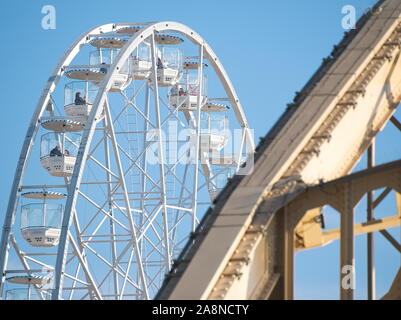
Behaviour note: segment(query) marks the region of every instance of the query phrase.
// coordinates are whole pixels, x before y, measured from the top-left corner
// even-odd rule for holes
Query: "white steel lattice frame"
[[[3,291],[10,246],[14,249],[27,273],[32,275],[33,271],[28,262],[54,272],[54,286],[51,299],[73,299],[76,292],[84,292],[79,298],[102,299],[109,298],[120,299],[124,298],[149,299],[157,290],[172,264],[172,260],[197,225],[198,191],[209,184],[214,174],[199,148],[202,81],[204,60],[208,61],[221,82],[242,132],[240,155],[244,146],[251,156],[254,149],[253,139],[241,105],[233,87],[219,60],[207,43],[189,27],[174,22],[132,23],[108,24],[96,27],[83,34],[68,50],[47,82],[30,123],[22,149],[11,191],[0,244],[0,286]],[[65,188],[68,194],[63,217],[60,240],[56,252],[48,253],[34,252],[30,253],[22,252],[15,241],[12,229],[22,190],[31,189],[44,186],[23,186],[23,180],[27,165],[40,124],[57,84],[83,45],[88,44],[95,36],[102,36],[121,27],[142,25],[141,30],[131,36],[119,53],[102,81],[82,136],[72,178],[64,178],[64,184],[52,186],[56,188]],[[183,122],[177,115],[178,108],[170,110],[166,118],[161,119],[160,109],[168,106],[159,95],[157,76],[155,34],[163,32],[172,32],[182,35],[199,48],[197,111]],[[113,108],[108,96],[113,77],[123,66],[131,53],[146,39],[150,39],[152,58],[152,70],[149,81],[143,81],[131,96],[122,90],[121,95],[125,102],[119,113],[113,118]],[[171,166],[164,164],[162,128],[172,118],[178,121],[181,126],[193,128],[196,133],[195,142],[195,159],[202,158],[202,165],[196,160],[192,169],[186,164],[182,179],[175,174],[176,163]],[[143,148],[133,159],[132,153],[119,143],[119,137],[131,133],[116,130],[120,119],[129,108],[144,121],[143,133],[155,130],[158,138],[159,180],[147,172],[146,156],[149,144],[144,133]],[[168,203],[165,178],[168,174],[181,187],[177,205]],[[83,181],[84,171],[89,163],[97,166],[106,176],[106,181]],[[86,202],[97,212],[81,227],[77,203],[78,199]],[[85,192],[82,186],[105,185],[107,190],[102,204]],[[140,172],[141,192],[130,192],[127,178],[134,169]],[[191,225],[188,231],[188,236],[176,242],[178,227],[188,213],[191,217]],[[108,268],[101,277],[94,270],[90,257],[95,257]],[[139,109],[135,100],[139,93],[145,89],[145,113]],[[109,259],[94,247],[101,243],[107,244],[111,250]],[[34,256],[56,256],[54,267]],[[112,292],[103,293],[102,289],[109,278],[113,279]],[[107,222],[110,224],[108,234],[97,234]],[[104,150],[104,160],[99,160],[95,154],[102,146]],[[151,120],[151,95],[153,93],[155,122]],[[190,187],[185,184],[189,174],[193,174],[194,183]],[[170,227],[168,220],[169,212],[175,212],[175,219]],[[104,132],[98,142],[94,139],[95,130]],[[45,299],[39,287],[35,286],[40,298]],[[122,158],[130,163],[129,168],[124,168]],[[133,200],[140,202],[140,208],[133,207]],[[205,182],[200,185],[199,174],[204,176]],[[157,201],[157,205],[150,204],[145,201]],[[139,215],[139,223],[135,221],[135,214]],[[156,254],[161,260],[152,260]],[[151,267],[156,267],[156,271],[148,271]],[[145,188],[147,184],[153,185],[150,189]],[[153,239],[149,235],[149,231],[153,231]],[[185,192],[192,197],[183,197]],[[69,286],[65,286],[66,278]],[[161,221],[156,220],[161,216]]]

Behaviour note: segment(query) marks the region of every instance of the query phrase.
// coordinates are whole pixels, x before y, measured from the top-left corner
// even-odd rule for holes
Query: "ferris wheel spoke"
[[[191,194],[191,192],[185,185],[184,180],[179,179],[172,170],[171,170],[166,166],[167,167],[167,171],[166,174],[170,173],[183,188],[184,190],[188,192],[188,194]]]
[[[82,285],[86,286],[86,290],[89,285],[90,287],[90,284],[78,278],[78,273],[80,272],[77,272],[77,274],[75,276],[71,275],[68,273],[64,273],[64,276],[69,279],[73,280],[74,285],[72,285],[72,289],[73,287],[74,289],[75,283],[78,283]],[[77,271],[79,271],[81,267],[81,264],[78,263],[77,266]]]
[[[200,97],[202,90],[200,89],[198,94],[197,101],[197,106],[196,125],[195,129],[196,131],[195,154],[194,177],[192,200],[192,232],[194,232],[196,227],[197,206],[198,192],[197,193],[199,178],[199,163],[198,158],[199,160],[200,146],[200,139],[201,131],[200,133],[201,115],[201,101]],[[199,45],[199,50],[198,73],[198,82],[201,89],[203,77],[203,56],[204,52],[203,49],[203,45]]]
[[[98,149],[102,144],[102,141],[103,143],[105,139],[105,135],[102,135],[96,143],[93,143],[94,145],[92,149],[88,151],[88,157],[92,156]],[[99,128],[99,130],[103,131],[106,129],[104,128]]]
[[[155,239],[151,239],[149,235],[144,233],[142,235],[141,239],[146,239],[147,243],[153,248],[150,250],[155,250],[162,254],[162,251],[156,246],[163,242],[163,237],[158,233],[160,232],[164,231],[163,230],[162,226],[156,221],[153,223],[148,224],[150,225],[151,230],[157,238],[157,242],[155,242]],[[159,228],[159,232],[158,230]]]
[[[87,245],[88,250],[90,250],[93,254],[96,257],[110,268],[105,274],[102,279],[99,283],[99,287],[102,287],[105,282],[113,270],[114,271],[120,276],[123,277],[125,276],[124,271],[119,264],[121,263],[121,260],[126,254],[129,249],[132,248],[132,241],[130,241],[124,248],[119,255],[115,261],[113,265],[105,258],[94,249]],[[143,292],[143,288],[138,284],[134,281],[128,277],[127,280],[134,287],[142,292]]]
[[[95,215],[94,215],[81,232],[82,235],[82,233],[86,233],[89,228],[94,221],[98,216],[101,212],[102,213],[106,216],[102,218],[104,219],[108,218],[110,219],[114,222],[116,223],[125,230],[129,232],[130,231],[129,227],[126,226],[117,219],[115,217],[105,210],[102,208],[106,205],[104,203],[103,207],[102,207],[98,205],[92,200],[80,191],[80,195],[96,208],[98,210]]]
[[[185,244],[189,239],[190,237],[190,235],[187,235],[175,243],[175,248],[174,248],[177,252],[177,253],[181,252],[183,244],[184,246]]]
[[[147,240],[147,242],[150,246],[151,247],[145,256],[145,266],[149,258],[151,257],[156,253],[158,257],[163,256],[165,253],[161,251],[160,247],[158,246],[164,246],[164,242],[165,243],[163,238],[160,238],[157,242],[153,240],[152,241],[146,233],[143,238]]]
[[[142,174],[144,174],[148,180],[148,181],[152,182],[154,186],[159,188],[160,187],[156,181],[142,168],[140,164],[137,163],[137,159],[138,161],[139,159],[145,151],[142,151],[135,160],[128,154],[129,153],[117,143],[118,144],[116,144],[119,150],[131,161],[131,165],[124,171],[124,176],[128,174],[131,170],[134,167],[140,170]],[[149,142],[149,144],[146,148],[151,144]]]
[[[132,265],[131,265],[134,254],[134,250],[131,250],[130,252],[130,256],[128,261],[123,282],[120,293],[119,299],[122,300],[123,295],[125,290],[125,288],[127,281],[130,270]]]
[[[117,174],[113,173],[110,169],[106,168],[103,164],[92,156],[90,156],[89,159],[93,161],[96,164],[102,169],[111,175],[115,178],[117,179],[120,177]]]
[[[158,269],[158,270],[153,277],[149,277],[149,287],[153,286],[155,290],[158,290],[160,284],[160,278],[161,278],[165,275],[161,272],[163,271],[162,269]]]
[[[104,208],[107,204],[108,203],[112,204],[116,206],[116,208],[121,209],[120,211],[122,215],[126,218],[128,217],[122,209],[115,202],[115,201],[106,200],[101,206],[91,199],[81,191],[79,191],[79,194],[91,204],[98,209],[98,210],[91,220],[85,228],[84,230],[86,231],[88,226],[89,226],[98,215],[98,214],[102,213],[106,215],[114,221],[118,223],[120,223],[108,213]],[[116,182],[116,185],[113,190],[109,192],[110,196],[115,195],[120,194],[115,191],[117,191],[119,186],[118,182]],[[125,225],[120,224],[124,229],[128,230],[128,227],[124,226]]]
[[[135,90],[133,95],[130,99],[125,92],[126,91],[121,91],[120,93],[123,97],[125,99],[125,103],[126,103],[124,106],[116,116],[113,121],[114,121],[115,124],[120,118],[123,114],[124,112],[130,105],[137,109],[135,104],[131,101],[135,100],[135,99],[143,89],[145,86],[146,82],[144,81],[137,90]],[[145,116],[144,119],[146,119]]]
[[[131,106],[138,114],[139,115],[144,119],[146,123],[150,125],[154,128],[156,128],[156,125],[151,121],[149,117],[144,114],[136,105],[137,104],[131,103],[133,102],[128,102],[127,105],[127,107]]]
[[[30,261],[42,267],[44,268],[42,269],[50,270],[51,272],[55,268],[46,263],[34,258],[30,255],[26,254],[24,254],[25,259]],[[72,254],[71,256],[73,256]]]
[[[110,275],[112,272],[116,272],[116,274],[122,278],[126,277],[126,281],[136,289],[141,290],[142,292],[142,290],[139,284],[134,281],[131,277],[127,276],[126,270],[125,270],[121,267],[120,263],[116,263],[115,265],[111,264],[107,259],[100,254],[96,250],[89,246],[87,246],[90,251],[101,261],[107,266],[110,268],[108,272],[104,275],[103,279],[99,282],[99,288],[101,288],[105,283],[107,279]],[[126,251],[122,257],[123,259],[124,255],[125,257]],[[132,248],[130,252],[133,252]]]
[[[143,229],[145,225],[145,228],[147,230],[149,229],[149,226],[154,233],[154,234],[158,239],[160,242],[162,238],[157,230],[158,227],[161,231],[162,229],[161,225],[159,223],[155,218],[157,218],[161,210],[161,206],[155,205],[151,211],[148,213],[145,209],[143,212],[144,218],[147,220],[143,220],[141,225],[139,226],[141,227],[140,232],[140,240],[142,240],[146,236],[145,232],[147,232]]]
[[[169,120],[172,118],[175,118],[180,125],[184,128],[186,127],[184,123],[177,115],[178,110],[179,106],[172,111],[171,109],[165,100],[161,97],[159,97],[159,102],[161,102],[161,106],[162,105],[166,107],[168,113],[166,117],[162,122],[161,120],[161,127],[163,127],[167,122]],[[150,86],[151,91],[155,94],[156,89],[152,86]],[[183,103],[182,101],[181,105]]]
[[[214,187],[215,185],[213,181],[213,178],[217,177],[220,174],[228,170],[226,169],[228,168],[223,168],[225,167],[218,169],[215,174],[210,173],[210,178],[202,184],[200,186],[198,189],[199,192],[202,188],[203,188],[207,186],[208,184],[212,184]]]
[[[181,184],[181,187],[179,195],[180,200],[179,201],[178,206],[180,206],[184,205],[184,192],[185,188],[183,184]],[[185,212],[182,212],[181,215],[179,214],[179,212],[177,209],[175,212],[175,224],[177,224],[180,219],[180,216],[181,216],[183,217],[185,214]],[[184,169],[183,180],[184,181],[186,181],[189,167],[189,164],[186,164]],[[174,243],[175,243],[176,235],[177,228],[173,228],[172,241]]]
[[[177,211],[181,214],[177,214],[177,218],[176,219],[172,225],[170,229],[170,233],[172,233],[171,237],[173,241],[174,240],[175,232],[182,221],[187,215],[192,215],[192,210],[190,209],[183,210],[184,208],[180,210],[177,209]]]
[[[81,269],[81,265],[79,264],[77,264],[74,275],[74,278],[71,286],[72,290],[71,288],[69,295],[69,300],[71,300],[74,295],[74,289],[76,286],[78,281],[77,278],[79,273]],[[64,275],[67,276],[68,278],[68,275]]]
[[[157,211],[152,214],[152,213],[145,217],[148,219],[144,221],[144,226],[145,227],[141,226],[141,231],[139,235],[138,236],[138,240],[141,240],[145,235],[149,227],[153,228],[153,230],[160,241],[161,239],[161,238],[154,228],[154,223],[153,225],[154,220],[158,217],[159,214],[162,209],[161,205],[160,207],[157,208]]]
[[[106,281],[110,276],[113,271],[113,273],[115,272],[118,276],[123,277],[124,277],[124,273],[116,268],[114,267],[110,267],[109,271],[106,274],[102,280],[98,282],[99,284],[99,288],[102,288],[106,282]],[[132,279],[128,277],[127,280],[127,282],[135,288],[135,289],[140,290],[140,286],[135,283]],[[103,258],[104,260],[100,260],[104,262],[106,261],[106,260],[107,259]],[[117,290],[117,296],[119,291],[120,290]],[[86,295],[82,298],[85,299]],[[99,259],[101,258],[99,257],[98,257]],[[104,297],[104,294],[103,295]]]
[[[90,290],[96,298],[101,300],[102,298],[99,290],[97,287],[96,282],[95,282],[88,266],[85,258],[82,254],[80,249],[76,243],[73,236],[69,232],[69,242],[72,246],[81,265],[86,277],[88,280],[88,285],[90,289]]]

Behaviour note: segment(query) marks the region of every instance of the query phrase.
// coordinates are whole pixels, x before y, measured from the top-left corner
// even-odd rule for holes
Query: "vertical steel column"
[[[192,232],[194,232],[196,228],[196,220],[198,196],[198,192],[197,187],[198,189],[199,163],[200,145],[201,127],[200,129],[201,121],[201,110],[202,106],[201,104],[202,100],[203,82],[203,59],[204,51],[203,44],[199,46],[198,74],[198,85],[197,108],[197,112],[196,125],[195,132],[196,130],[195,152],[194,175],[194,179],[192,199]]]
[[[340,300],[352,300],[354,296],[355,267],[354,262],[354,214],[352,198],[352,184],[350,181],[344,188],[344,206],[341,215],[340,245]]]
[[[109,217],[109,224],[111,236],[111,251],[112,261],[113,268],[117,268],[116,262],[117,254],[115,231],[115,225],[113,219]],[[109,213],[111,217],[114,217],[113,203],[112,192],[112,177],[109,171],[106,174],[107,188],[109,207]],[[108,137],[107,133],[105,129],[104,134],[105,162],[107,170],[111,170],[110,159],[109,144]],[[114,288],[113,288],[116,299],[117,299],[119,291],[119,286],[118,275],[115,269],[113,271],[113,278]],[[105,116],[103,120],[103,127],[108,129],[108,124]]]
[[[165,177],[165,173],[164,169],[165,161],[163,150],[163,146],[161,125],[160,108],[158,88],[158,74],[157,58],[158,58],[156,50],[155,37],[154,38],[155,33],[153,32],[151,36],[151,44],[152,66],[152,80],[154,88],[154,97],[156,120],[156,127],[158,134],[158,156],[160,172],[161,194],[161,203],[163,220],[164,234],[164,242],[166,255],[165,266],[165,273],[168,273],[172,264],[171,258],[171,254],[169,236],[168,218],[167,205],[166,188]]]
[[[284,300],[293,300],[294,298],[294,238],[294,228],[291,223],[290,218],[290,211],[286,205],[284,208]]]
[[[376,280],[375,277],[374,254],[374,233],[368,233],[367,236],[367,291],[368,297],[367,295],[368,300],[375,300],[375,284]],[[374,193],[372,190],[367,193],[367,222],[372,221],[374,217],[373,199]],[[375,164],[375,139],[373,139],[371,144],[367,151],[367,165],[368,169],[372,168]]]
[[[118,145],[111,116],[110,111],[108,100],[107,99],[104,106],[105,110],[106,120],[107,120],[109,133],[113,149],[115,158],[116,166],[120,180],[120,186],[123,193],[127,216],[132,234],[133,250],[135,250],[136,258],[141,281],[143,286],[143,293],[144,299],[148,300],[149,298],[146,275],[143,266],[142,262],[142,258],[139,247],[137,238],[136,227],[135,222],[132,216],[131,206],[128,194],[128,190],[126,186],[124,171],[122,165],[118,148]]]
[[[150,89],[148,81],[146,84],[145,113],[146,119],[144,119],[144,124],[143,129],[144,133],[142,142],[144,150],[141,161],[143,172],[141,172],[141,188],[142,196],[140,202],[140,209],[141,211],[139,227],[140,226],[141,233],[143,229],[143,223],[145,215],[146,209],[146,203],[145,199],[147,196],[145,195],[147,190],[147,178],[145,173],[147,172],[147,133],[149,130],[149,124],[148,120],[150,117]],[[139,241],[139,245],[142,256],[143,254],[143,236]]]

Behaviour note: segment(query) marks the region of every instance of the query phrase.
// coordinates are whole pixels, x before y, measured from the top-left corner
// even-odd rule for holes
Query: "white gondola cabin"
[[[21,210],[21,232],[24,239],[31,245],[37,247],[48,247],[57,245],[60,238],[62,217],[63,215],[63,208],[62,204],[47,203],[46,198],[44,198],[42,203],[33,203],[22,205]]]
[[[88,81],[75,81],[65,84],[65,100],[64,109],[66,114],[70,116],[75,118],[80,121],[86,123],[91,110],[93,105],[93,101],[95,100],[98,89],[94,84]],[[103,117],[103,114],[99,114],[98,120]]]
[[[175,46],[171,46],[171,44],[176,44],[175,42],[171,43],[167,42],[162,42],[159,39],[159,43],[166,43],[157,46],[157,60],[156,64],[157,70],[157,77],[158,85],[162,87],[169,86],[174,86],[180,79],[182,75],[182,67],[183,69],[182,60],[182,52],[180,48]],[[173,38],[181,39],[177,37]]]
[[[126,44],[127,40],[116,38],[95,38],[90,43],[98,49],[90,53],[89,58],[89,67],[78,68],[74,68],[66,72],[67,77],[78,80],[90,81],[97,85],[99,85],[106,75],[110,68],[110,67],[114,62],[121,48]],[[131,61],[128,59],[119,70],[113,75],[112,84],[109,91],[114,92],[118,92],[124,90],[130,83],[132,79],[130,75],[131,68],[130,65]]]
[[[72,175],[76,159],[76,157],[81,137],[81,135],[77,133],[60,133],[53,132],[42,135],[41,140],[41,149],[40,160],[42,167],[48,171],[52,175],[58,177],[67,177]]]
[[[97,38],[91,41],[91,43],[93,46],[97,47],[97,50],[90,53],[90,64],[98,71],[106,75],[110,67],[114,62],[121,48],[126,42],[126,40],[119,39],[113,38]],[[118,92],[123,90],[131,83],[132,79],[130,75],[131,71],[131,59],[127,59],[127,60],[123,65],[118,71],[114,73],[111,86],[109,90],[111,92]],[[101,82],[95,82],[95,84],[99,84]]]
[[[152,69],[151,50],[149,42],[142,42],[135,50],[132,54],[131,57],[132,74],[135,80],[143,80],[149,78]]]
[[[227,143],[228,139],[226,130],[228,129],[228,118],[225,111],[218,112],[218,110],[226,110],[229,108],[222,105],[210,103],[206,103],[202,108],[201,119],[201,126],[200,145],[201,151],[206,152],[218,152],[222,150]]]
[[[180,83],[173,86],[169,93],[169,104],[180,111],[193,111],[197,110],[198,104],[198,99],[200,87],[198,83],[197,73],[190,73],[189,75],[187,69]],[[200,96],[200,105],[202,109],[207,100],[207,79],[205,75],[203,78],[201,93]]]

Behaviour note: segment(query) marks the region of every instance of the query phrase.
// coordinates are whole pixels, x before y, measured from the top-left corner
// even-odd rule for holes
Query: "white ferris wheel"
[[[0,299],[153,299],[176,259],[198,225],[206,208],[210,206],[230,177],[247,168],[254,149],[253,138],[237,95],[220,61],[206,42],[192,29],[175,22],[154,23],[120,23],[98,26],[83,34],[67,51],[48,80],[29,125],[15,174],[3,227],[0,251]]]

